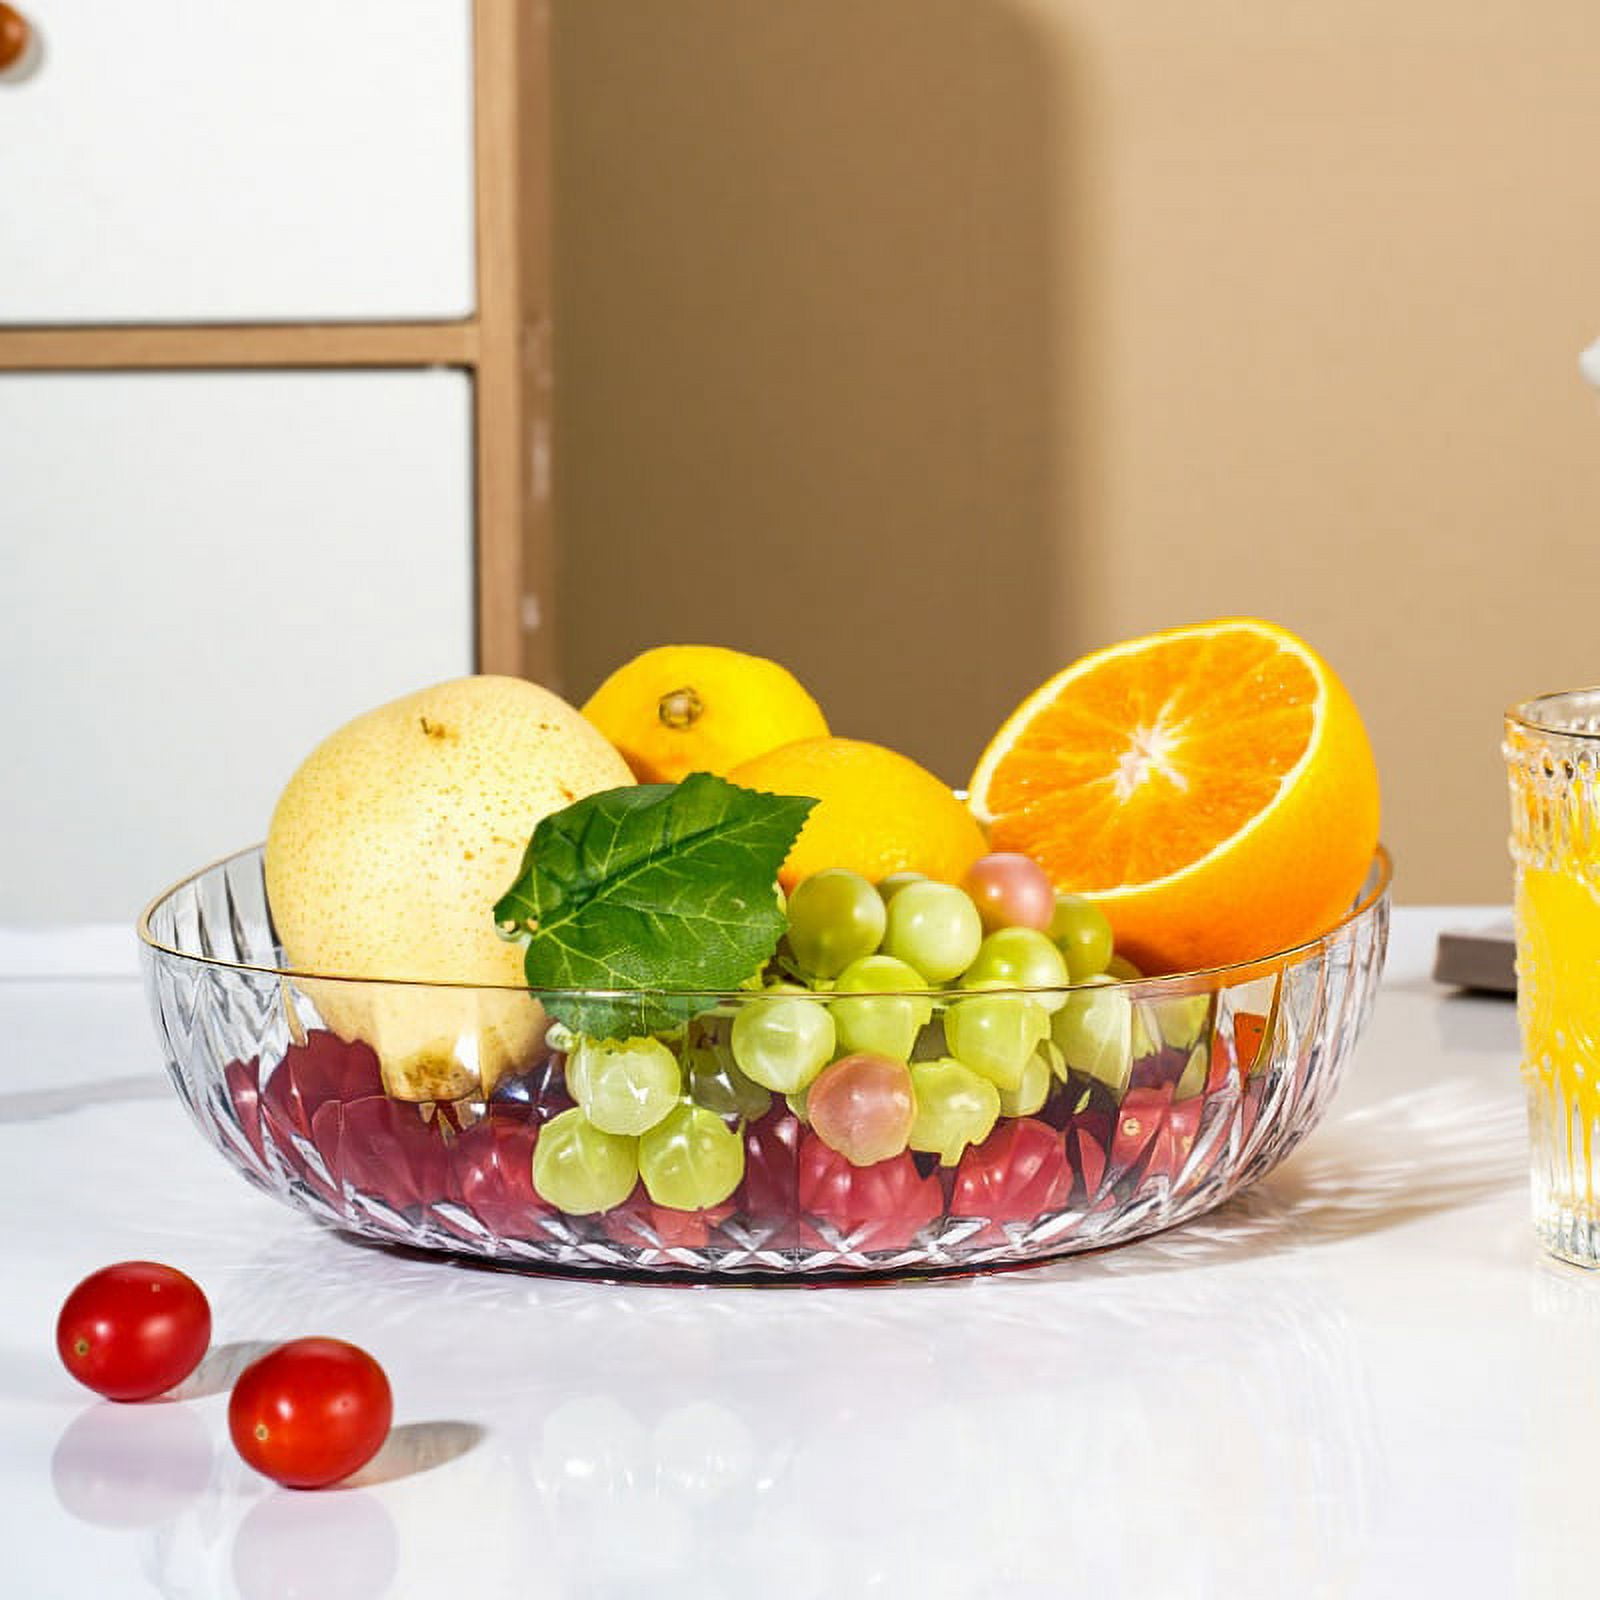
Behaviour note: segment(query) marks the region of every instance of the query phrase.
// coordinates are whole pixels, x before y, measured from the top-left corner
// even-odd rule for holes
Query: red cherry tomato
[[[393,1397],[383,1368],[364,1350],[341,1340],[311,1336],[282,1345],[243,1370],[229,1398],[228,1419],[232,1441],[247,1464],[278,1483],[295,1488],[319,1488],[349,1476],[375,1455],[390,1431]]]
[[[91,1390],[117,1402],[143,1400],[168,1391],[194,1371],[210,1345],[211,1311],[204,1293],[187,1275],[171,1267],[142,1260],[111,1265],[87,1277],[69,1294],[59,1314],[56,1331],[57,1349],[68,1371]]]

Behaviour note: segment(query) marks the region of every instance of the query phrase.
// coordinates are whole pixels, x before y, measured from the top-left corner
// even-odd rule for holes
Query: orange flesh
[[[1195,862],[1243,828],[1269,806],[1312,739],[1320,687],[1306,662],[1263,637],[1240,630],[1203,638],[1177,638],[1107,661],[1066,685],[1055,703],[1038,709],[993,774],[986,798],[992,848],[1025,850],[1047,866],[1069,863],[1074,887],[1090,893],[1163,878]]]

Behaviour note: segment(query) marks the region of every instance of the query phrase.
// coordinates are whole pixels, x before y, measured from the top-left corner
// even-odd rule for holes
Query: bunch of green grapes
[[[850,870],[824,870],[798,883],[787,902],[787,931],[761,991],[697,1019],[675,1035],[615,1041],[575,1038],[566,1061],[567,1086],[576,1104],[542,1129],[534,1159],[534,1186],[546,1200],[572,1214],[604,1211],[623,1202],[640,1180],[654,1203],[684,1209],[712,1208],[732,1196],[744,1172],[743,1128],[781,1095],[824,1143],[862,1167],[909,1150],[932,1153],[946,1166],[989,1135],[999,1117],[1032,1116],[1070,1069],[1125,1086],[1140,1018],[1106,973],[1114,959],[1111,927],[1092,902],[1056,892],[1041,868],[1025,856],[998,852],[978,860],[960,886],[900,873],[876,885]]]
[[[1071,1004],[1073,989],[1102,975],[1113,956],[1112,931],[1102,912],[1083,897],[1058,894],[1035,862],[1015,853],[994,853],[976,862],[960,886],[902,873],[874,885],[850,870],[824,870],[798,883],[787,904],[788,929],[779,957],[783,986],[745,1008],[732,1027],[735,1064],[752,1080],[782,1094],[825,1143],[862,1166],[910,1147],[953,1165],[967,1147],[986,1139],[999,1117],[1033,1115],[1074,1062],[1057,1038],[1056,1018]],[[1106,1052],[1100,1033],[1115,1020],[1079,1009],[1066,1033],[1074,1054]]]
[[[541,1197],[571,1215],[608,1211],[626,1200],[640,1180],[654,1203],[688,1211],[718,1205],[734,1192],[743,1176],[744,1148],[739,1130],[714,1110],[697,1104],[687,1095],[680,1055],[664,1039],[652,1037],[615,1041],[577,1037],[566,1058],[566,1083],[575,1104],[541,1128],[533,1156],[533,1183]]]

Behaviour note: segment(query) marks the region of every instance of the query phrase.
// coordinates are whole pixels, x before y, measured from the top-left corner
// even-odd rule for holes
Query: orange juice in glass
[[[1506,715],[1504,744],[1511,800],[1511,851],[1514,863],[1519,1022],[1529,1121],[1533,1214],[1536,1233],[1549,1252],[1589,1268],[1600,1265],[1600,687],[1544,696],[1515,707]]]

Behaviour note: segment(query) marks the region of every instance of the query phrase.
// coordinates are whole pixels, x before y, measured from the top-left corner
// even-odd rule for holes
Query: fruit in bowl
[[[1030,853],[1060,885],[1089,895],[1110,918],[1119,951],[1146,970],[1168,972],[1241,961],[1293,946],[1329,927],[1349,905],[1368,870],[1379,838],[1379,781],[1372,748],[1352,698],[1330,668],[1306,642],[1267,622],[1236,619],[1177,628],[1098,651],[1064,669],[1025,699],[985,749],[969,782],[972,804],[995,846]]]
[[[316,751],[286,789],[266,845],[198,875],[155,902],[142,923],[152,992],[175,1079],[201,1124],[247,1173],[326,1222],[397,1242],[558,1269],[751,1276],[931,1270],[1030,1260],[1137,1236],[1212,1206],[1282,1158],[1319,1114],[1352,1044],[1381,965],[1389,869],[1376,840],[1376,779],[1337,682],[1306,646],[1264,623],[1182,629],[1101,654],[1031,695],[979,762],[970,804],[898,751],[808,730],[771,750],[705,744],[706,767],[651,781],[638,736],[627,760],[575,710],[489,679],[491,713],[474,723],[483,679],[443,686],[360,719]],[[650,662],[613,675],[612,726],[639,731],[628,700],[671,722],[684,708]],[[688,685],[701,705],[737,706],[743,658],[759,703],[783,669],[726,651]],[[1291,848],[1298,851],[1289,888],[1252,877]],[[1208,921],[1192,909],[1205,891],[1231,897]],[[674,682],[706,653],[671,659]]]
[[[287,964],[307,974],[448,982],[465,986],[455,993],[312,982],[307,990],[331,1030],[376,1049],[388,1093],[412,1101],[452,1099],[494,1079],[527,1053],[542,1017],[525,998],[495,991],[518,985],[518,954],[498,938],[486,912],[514,871],[531,829],[542,817],[587,794],[634,781],[626,763],[593,726],[550,692],[516,678],[481,676],[437,685],[367,712],[330,735],[299,765],[281,794],[268,829],[265,859],[267,893]]]

